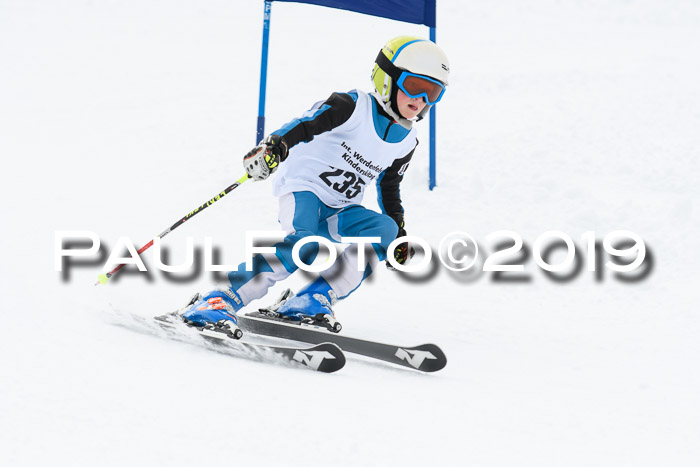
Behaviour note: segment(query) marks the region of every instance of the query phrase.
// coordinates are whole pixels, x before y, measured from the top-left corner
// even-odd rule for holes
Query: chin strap
[[[426,105],[422,111],[417,115],[416,122],[419,121],[421,121],[430,110],[432,106],[433,105]]]
[[[393,109],[389,102],[384,101],[381,96],[378,92],[373,92],[371,94],[386,113],[398,123],[405,128],[410,130],[412,127],[413,121],[404,118],[399,115]]]

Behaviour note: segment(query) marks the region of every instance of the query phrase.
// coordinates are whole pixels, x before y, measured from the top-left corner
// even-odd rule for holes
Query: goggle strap
[[[395,81],[397,81],[402,71],[389,60],[384,54],[381,49],[375,61],[384,72],[388,75]]]

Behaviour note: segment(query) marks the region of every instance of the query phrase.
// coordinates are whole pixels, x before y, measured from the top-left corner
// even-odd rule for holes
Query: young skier
[[[412,123],[421,119],[442,97],[448,83],[449,65],[445,53],[433,42],[415,37],[401,36],[389,41],[378,54],[371,76],[376,91],[370,95],[358,90],[333,94],[267,137],[244,157],[244,168],[253,180],[264,180],[279,168],[274,184],[274,193],[279,199],[279,222],[287,235],[282,242],[275,244],[276,254],[259,254],[253,257],[253,271],[246,271],[245,262],[227,275],[231,286],[209,292],[186,310],[183,316],[186,322],[199,326],[208,326],[238,337],[236,313],[253,300],[263,297],[271,286],[291,275],[298,267],[292,259],[292,249],[297,242],[309,236],[321,236],[338,243],[342,237],[379,237],[380,241],[361,251],[358,243],[348,246],[332,266],[295,295],[287,296],[274,315],[292,320],[323,320],[332,327],[336,323],[331,306],[352,293],[382,260],[386,259],[388,246],[395,239],[406,235],[399,185],[418,143]],[[365,187],[376,182],[381,213],[364,208],[361,204]],[[300,259],[310,265],[318,252],[318,244],[310,241],[300,249]],[[414,252],[406,242],[394,250],[398,264],[405,264]],[[364,269],[358,272],[358,257],[364,256]]]

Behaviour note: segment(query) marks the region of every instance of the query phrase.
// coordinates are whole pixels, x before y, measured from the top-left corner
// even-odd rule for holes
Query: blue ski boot
[[[316,287],[309,286],[304,289],[295,295],[289,290],[284,293],[279,302],[268,310],[283,318],[311,325],[324,327],[332,332],[340,332],[342,326],[335,318],[334,312],[331,307],[337,302],[337,296],[328,286],[326,291]]]
[[[218,290],[214,290],[203,296],[199,295],[195,296],[191,302],[191,306],[183,313],[182,317],[184,322],[190,325],[208,330],[224,333],[229,337],[235,339],[240,339],[243,334],[239,328],[236,313],[244,307],[239,297],[233,292],[229,290],[225,292]]]

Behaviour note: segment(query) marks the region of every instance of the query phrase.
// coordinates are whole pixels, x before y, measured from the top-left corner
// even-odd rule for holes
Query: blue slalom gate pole
[[[263,38],[262,46],[261,67],[260,80],[259,103],[258,116],[257,120],[256,145],[263,139],[265,128],[265,103],[266,91],[267,69],[269,42],[270,16],[271,14],[271,0],[265,0],[264,5]]]
[[[429,149],[429,189],[432,191],[436,185],[436,109],[434,105],[431,108],[429,113],[430,117],[430,125],[429,130],[430,134]],[[430,39],[432,42],[436,42],[436,27],[430,27]]]

